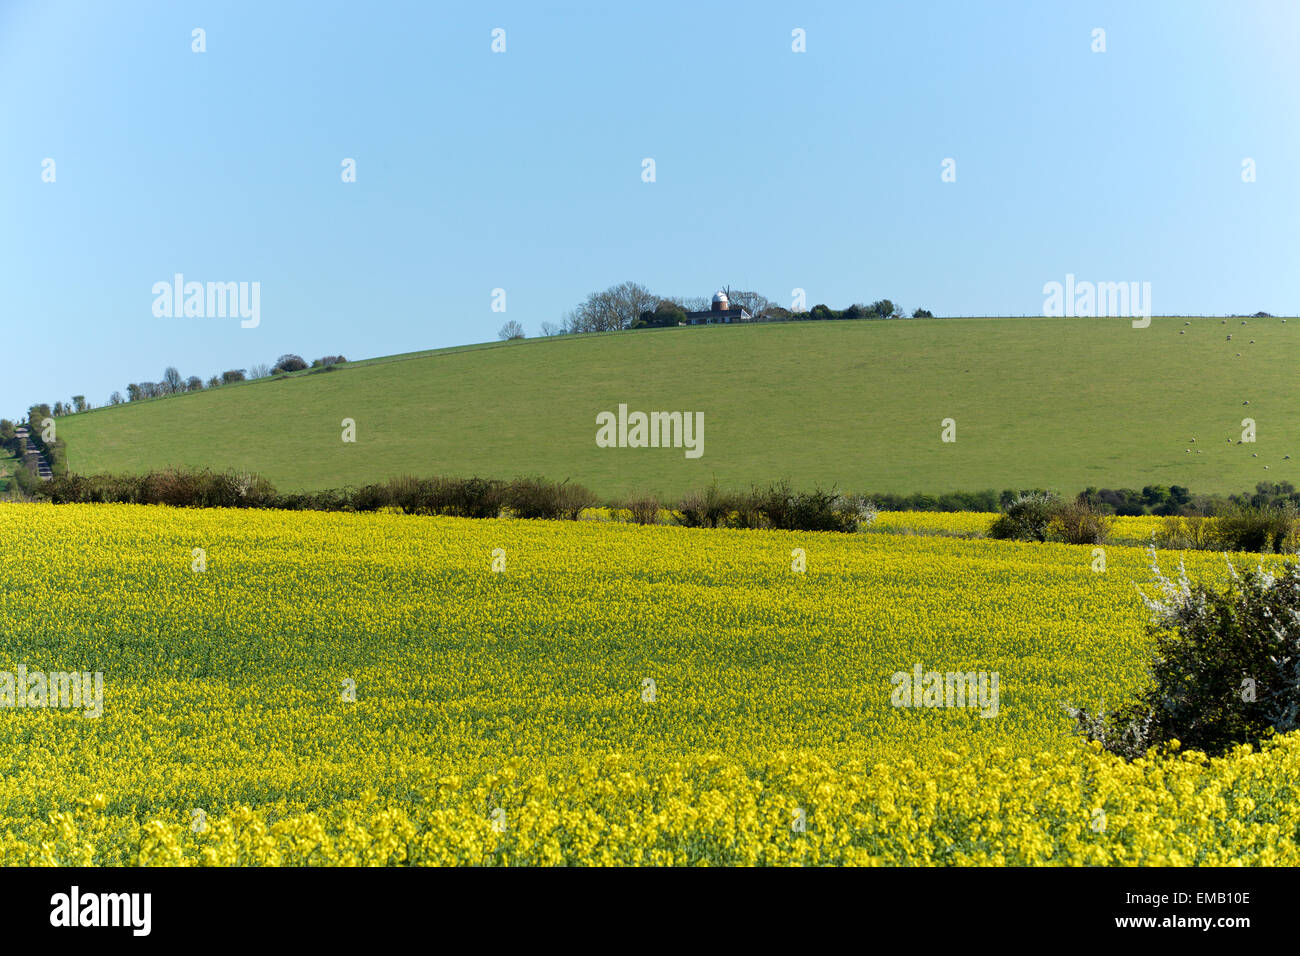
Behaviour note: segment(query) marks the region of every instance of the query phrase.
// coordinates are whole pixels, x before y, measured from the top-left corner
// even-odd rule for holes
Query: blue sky
[[[0,280],[4,281],[0,415],[80,393],[98,405],[130,381],[157,380],[167,364],[200,376],[274,360],[281,352],[358,358],[493,339],[507,317],[534,334],[597,289],[631,278],[665,295],[707,295],[724,282],[788,304],[794,287],[835,308],[883,297],[940,314],[1040,314],[1046,281],[1150,281],[1155,313],[1300,312],[1296,264],[1300,246],[1300,5],[1293,2],[552,4],[71,2],[0,0]],[[229,318],[155,318],[152,285],[181,272],[187,280],[261,282],[261,323],[252,330]],[[343,158],[357,160],[357,183],[340,181]],[[493,288],[506,289],[507,314],[491,311]],[[191,52],[193,28],[206,30],[206,53]],[[506,30],[506,53],[492,53],[492,29]],[[942,161],[955,159],[957,182],[941,182]],[[793,29],[806,31],[806,53],[791,52]],[[1255,160],[1257,181],[1242,183],[1242,159]],[[643,158],[656,160],[656,182],[642,182]],[[1092,30],[1105,29],[1106,53],[1093,53]],[[55,159],[55,183],[41,182],[43,159]]]

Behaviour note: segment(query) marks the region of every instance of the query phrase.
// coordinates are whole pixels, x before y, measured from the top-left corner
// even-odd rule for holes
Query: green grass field
[[[678,329],[546,339],[458,348],[357,362],[329,373],[297,375],[95,411],[59,420],[74,472],[139,471],[171,465],[255,470],[286,491],[358,484],[401,474],[539,475],[585,483],[603,496],[646,490],[671,495],[710,482],[739,488],[788,476],[797,487],[828,486],[863,492],[937,492],[1040,486],[1073,493],[1088,485],[1119,487],[1180,483],[1198,492],[1240,492],[1263,480],[1300,480],[1300,383],[1296,375],[1300,321],[1155,318],[1147,329],[1134,329],[1128,319],[989,318],[801,323]],[[633,410],[704,412],[704,455],[690,461],[681,449],[597,448],[596,415],[623,403]],[[1246,415],[1257,422],[1257,443],[1237,445]],[[357,443],[341,441],[343,418],[356,420]],[[939,440],[945,417],[957,422],[957,442]]]

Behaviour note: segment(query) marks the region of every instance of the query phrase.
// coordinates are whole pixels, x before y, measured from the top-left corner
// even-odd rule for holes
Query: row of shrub
[[[179,507],[216,507],[369,512],[388,510],[417,515],[441,515],[472,518],[578,519],[584,511],[602,503],[592,491],[579,484],[530,476],[509,481],[488,478],[402,477],[358,487],[281,495],[264,477],[250,474],[204,470],[171,469],[138,475],[60,475],[36,490],[55,504],[78,503],[158,504]],[[825,491],[796,492],[785,481],[741,494],[721,491],[716,484],[665,506],[656,497],[643,495],[606,503],[610,508],[626,511],[633,522],[655,524],[665,517],[682,526],[854,532],[875,513],[865,498]]]
[[[158,504],[179,507],[215,507],[366,512],[393,510],[408,514],[489,518],[505,513],[524,518],[577,518],[582,511],[597,504],[596,495],[579,485],[530,477],[511,481],[477,478],[426,478],[404,477],[360,487],[281,495],[267,479],[253,474],[204,470],[170,469],[138,475],[59,475],[38,490],[54,503],[111,503]]]
[[[57,475],[49,482],[18,483],[24,493],[48,498],[55,503],[110,503],[161,504],[182,507],[218,507],[365,512],[387,510],[410,514],[481,518],[576,519],[602,501],[584,485],[530,477],[507,480],[473,477],[401,477],[357,487],[290,494],[279,494],[267,479],[247,473],[170,469],[138,475]],[[685,527],[855,532],[874,521],[877,506],[865,497],[820,489],[799,492],[784,481],[742,492],[720,490],[716,483],[671,502],[647,494],[603,503],[641,525],[667,521]],[[1281,553],[1294,551],[1300,543],[1300,510],[1286,500],[1263,505],[1237,503],[1222,508],[1217,516],[1168,516],[1155,536],[1160,547]],[[1071,500],[1048,492],[1025,492],[1010,501],[988,529],[990,538],[1100,545],[1110,539],[1112,517],[1084,493]]]
[[[1194,494],[1184,486],[1146,485],[1141,490],[1088,487],[1078,496],[1098,513],[1125,516],[1212,516],[1242,507],[1266,508],[1293,505],[1300,507],[1300,493],[1292,483],[1284,482],[1259,482],[1253,492],[1226,496]],[[953,492],[936,495],[922,493],[910,494],[874,493],[868,496],[883,510],[948,512],[969,511],[991,512],[1005,511],[1016,501],[1028,495],[1047,493],[1046,489],[1008,489],[1003,491]]]
[[[1300,509],[1288,502],[1261,505],[1237,503],[1228,506],[1212,517],[1199,515],[1167,516],[1155,536],[1155,543],[1163,548],[1196,549],[1269,553],[1294,553],[1300,545]],[[1054,541],[1072,544],[1102,544],[1109,538],[1112,519],[1083,494],[1072,500],[1047,493],[1028,493],[1016,498],[993,523],[988,532],[992,538],[1034,541]]]

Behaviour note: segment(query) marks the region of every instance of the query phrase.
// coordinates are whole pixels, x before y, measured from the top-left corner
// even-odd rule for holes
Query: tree
[[[498,333],[498,338],[505,341],[525,338],[524,330],[521,324],[515,320],[509,320],[503,324]]]
[[[84,395],[74,395],[72,398],[74,410],[77,414],[85,411],[89,408]]]
[[[643,312],[653,310],[658,299],[644,287],[629,281],[589,295],[587,299],[565,318],[565,329],[569,332],[605,332],[631,328]]]
[[[250,379],[260,379],[270,376],[270,368],[264,363],[259,363],[252,366],[249,372]]]
[[[216,388],[223,384],[221,380],[218,376],[214,375],[206,382],[207,388]]]
[[[272,370],[273,373],[278,372],[282,373],[300,371],[309,367],[306,361],[299,356],[291,353],[288,353],[280,356]]]
[[[68,410],[66,406],[60,401],[56,401],[53,410],[53,416],[58,417],[64,415]]]
[[[653,311],[643,311],[631,328],[654,328],[675,327],[687,321],[686,313],[675,303],[669,300],[661,300]]]
[[[928,310],[921,308],[917,308],[912,314],[912,318],[934,318],[933,314]]]
[[[118,405],[123,403],[123,398],[120,391],[114,391],[111,395],[109,401],[110,405]]]
[[[734,291],[729,293],[729,303],[733,308],[738,306],[744,308],[753,318],[761,318],[766,316],[769,311],[775,304],[760,294],[752,291]]]
[[[540,325],[541,335],[548,337],[553,336],[562,332],[562,328],[558,324],[548,321],[543,321]]]
[[[238,370],[227,370],[222,373],[222,384],[245,381],[245,370],[242,369]]]
[[[889,318],[895,315],[896,311],[895,305],[891,300],[885,299],[881,299],[872,303],[871,310],[882,318]]]
[[[197,376],[190,376],[185,383],[186,391],[195,392],[203,389],[203,382],[201,378]]]
[[[139,384],[134,383],[127,385],[128,396],[128,400],[132,402],[139,401],[144,397],[143,392]]]
[[[165,369],[163,377],[163,381],[169,393],[175,393],[183,390],[183,378],[175,366],[170,366]]]

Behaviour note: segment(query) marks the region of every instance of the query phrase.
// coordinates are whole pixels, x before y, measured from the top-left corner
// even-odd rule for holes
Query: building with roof
[[[714,294],[709,311],[687,312],[687,325],[730,323],[751,320],[752,316],[747,310],[740,306],[732,307],[730,303],[726,292],[720,290]]]

